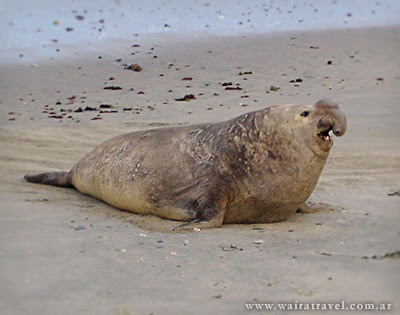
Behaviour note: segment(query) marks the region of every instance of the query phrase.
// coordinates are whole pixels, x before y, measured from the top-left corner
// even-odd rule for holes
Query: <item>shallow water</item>
[[[155,0],[115,1],[103,0],[98,1],[50,0],[27,1],[23,0],[1,0],[0,5],[0,56],[2,60],[17,60],[25,57],[24,62],[36,59],[28,53],[23,56],[26,49],[34,49],[39,50],[38,54],[44,56],[53,56],[57,54],[56,45],[77,45],[85,49],[108,38],[130,38],[147,34],[162,33],[200,34],[205,33],[220,35],[235,35],[249,33],[262,33],[275,31],[358,27],[400,24],[400,1],[388,0],[367,1],[363,0],[346,1],[342,0],[297,1],[293,0],[279,1],[239,0],[235,1],[211,0]]]

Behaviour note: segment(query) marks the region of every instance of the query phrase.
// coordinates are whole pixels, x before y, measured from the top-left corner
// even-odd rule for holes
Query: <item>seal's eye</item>
[[[305,117],[309,116],[310,112],[308,111],[304,111],[299,115]]]

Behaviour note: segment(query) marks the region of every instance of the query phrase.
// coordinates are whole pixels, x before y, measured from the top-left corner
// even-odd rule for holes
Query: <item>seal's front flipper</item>
[[[192,221],[181,225],[173,229],[175,231],[192,231],[198,229],[218,228],[222,226],[231,190],[230,186],[223,180],[217,185],[208,185],[210,184],[204,181],[203,186],[197,198],[190,201],[184,208],[193,219]]]
[[[173,228],[173,231],[177,232],[192,231],[197,231],[202,229],[215,228],[221,227],[223,222],[224,216],[224,212],[226,211],[221,210],[216,216],[208,220],[202,219],[196,219]]]
[[[25,175],[24,178],[29,182],[37,183],[61,187],[73,187],[72,183],[71,182],[70,173],[68,172],[46,172],[48,173],[44,173],[33,175]]]
[[[188,210],[191,214],[195,213],[194,219],[191,221],[178,226],[173,229],[175,231],[194,231],[197,229],[201,229],[216,228],[221,227],[224,219],[225,212],[227,201],[225,197],[216,195],[215,193],[211,194],[208,194],[208,196],[202,200],[197,200],[191,203]]]

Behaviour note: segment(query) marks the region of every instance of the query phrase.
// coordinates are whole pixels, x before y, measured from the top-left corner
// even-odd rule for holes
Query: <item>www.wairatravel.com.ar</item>
[[[300,310],[305,311],[312,311],[316,310],[323,311],[332,311],[336,310],[339,311],[343,310],[354,311],[369,311],[367,310],[376,311],[389,311],[393,309],[391,303],[346,303],[345,301],[341,301],[336,303],[300,303],[296,301],[292,303],[245,303],[245,309],[249,311],[263,310],[280,311],[284,310],[289,311],[296,311]]]

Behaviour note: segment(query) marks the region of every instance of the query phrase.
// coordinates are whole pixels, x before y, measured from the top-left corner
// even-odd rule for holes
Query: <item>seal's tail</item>
[[[71,182],[70,173],[68,172],[46,172],[48,173],[44,173],[33,175],[25,175],[24,178],[29,182],[38,183],[48,185],[63,187],[73,187],[73,186]]]

